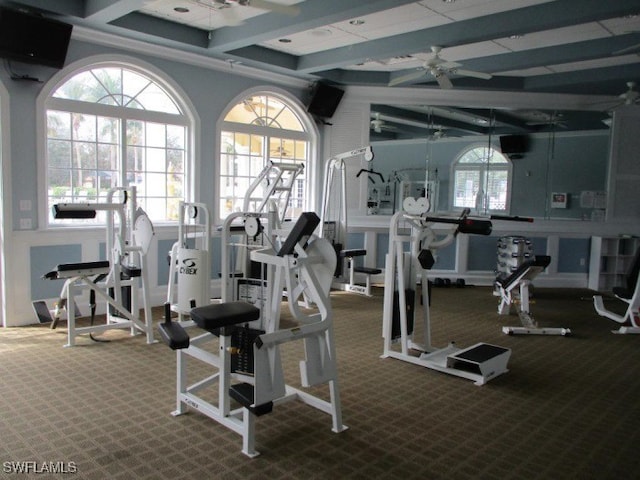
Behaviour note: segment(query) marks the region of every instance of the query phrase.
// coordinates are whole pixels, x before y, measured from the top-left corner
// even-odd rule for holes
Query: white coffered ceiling
[[[618,96],[626,91],[628,82],[640,82],[640,0],[247,0],[0,0],[0,5],[22,8],[60,19],[92,31],[107,33],[216,60],[222,60],[311,82],[324,81],[339,85],[387,86],[391,83],[403,87],[435,89],[440,86],[425,64],[435,58],[431,46],[443,47],[439,55],[445,65],[457,65],[446,72],[454,89]]]

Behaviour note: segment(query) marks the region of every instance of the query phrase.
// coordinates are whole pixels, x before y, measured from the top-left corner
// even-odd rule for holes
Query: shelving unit
[[[628,272],[637,250],[640,246],[640,238],[623,236],[615,237],[597,237],[595,236],[591,238],[591,245],[588,284],[589,289],[601,292],[609,292],[616,286],[623,286]]]

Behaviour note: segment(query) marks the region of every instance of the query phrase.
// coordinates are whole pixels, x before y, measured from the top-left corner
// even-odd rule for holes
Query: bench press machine
[[[259,308],[244,301],[232,301],[198,307],[191,310],[191,320],[206,333],[191,338],[181,324],[171,321],[169,308],[166,308],[166,319],[159,327],[162,340],[176,351],[177,370],[176,409],[172,415],[185,414],[190,406],[242,436],[242,452],[251,458],[260,454],[255,448],[255,426],[257,417],[271,412],[275,405],[295,399],[332,416],[332,432],[342,432],[347,428],[342,421],[330,300],[328,293],[336,262],[335,250],[327,240],[312,235],[320,220],[312,211],[302,214],[279,249],[265,248],[250,252],[251,260],[265,264],[269,278],[267,304],[262,314]],[[304,341],[305,359],[300,362],[300,381],[304,388],[328,383],[330,400],[321,399],[304,390],[285,384],[280,352],[280,345],[297,340]],[[214,369],[214,373],[195,383],[187,384],[188,359],[199,360]],[[280,328],[280,311],[285,288],[289,310],[299,325],[292,328]],[[303,295],[308,296],[316,307],[312,310],[301,310],[300,300]],[[207,348],[208,343],[216,340],[217,346]]]
[[[45,274],[44,278],[52,280],[63,279],[64,283],[52,322],[52,328],[56,328],[62,309],[66,307],[67,315],[67,347],[75,345],[76,336],[88,333],[94,341],[93,334],[112,329],[131,329],[131,336],[140,332],[144,333],[148,344],[154,343],[151,308],[149,297],[146,256],[154,235],[153,226],[145,212],[137,207],[135,186],[124,188],[119,186],[108,191],[106,202],[88,203],[67,203],[54,205],[54,218],[94,218],[99,210],[107,213],[106,230],[106,250],[109,260],[63,264],[58,265],[55,269]],[[79,289],[89,290],[90,297],[92,325],[83,327],[76,327],[76,314],[73,299]],[[99,325],[93,325],[96,308],[95,295],[107,302],[106,323]],[[140,318],[138,302],[140,284],[141,286],[145,321]],[[115,194],[123,194],[123,202],[114,201]]]
[[[411,208],[411,212],[399,211],[391,217],[389,252],[386,257],[383,314],[383,328],[384,350],[381,358],[394,358],[471,380],[477,385],[483,385],[490,380],[508,371],[507,364],[511,353],[509,349],[485,343],[478,343],[467,348],[458,348],[452,341],[447,347],[437,348],[431,345],[430,304],[427,271],[435,264],[432,252],[452,243],[458,233],[489,235],[492,229],[491,221],[466,218],[468,210],[458,219],[439,217],[427,217],[428,203],[425,198],[422,215],[416,208]],[[413,342],[414,316],[418,309],[418,297],[415,286],[421,281],[421,295],[423,330],[423,343]],[[419,352],[415,356],[411,351]],[[442,224],[440,229],[437,224]]]
[[[566,336],[571,334],[570,329],[561,327],[547,328],[539,328],[530,311],[530,294],[529,287],[534,278],[546,269],[552,258],[548,256],[538,255],[532,259],[522,262],[512,274],[504,278],[496,279],[495,286],[500,295],[501,299],[498,309],[499,315],[509,315],[512,305],[519,304],[518,313],[522,326],[504,326],[502,329],[504,333],[509,335],[520,334],[561,335]]]

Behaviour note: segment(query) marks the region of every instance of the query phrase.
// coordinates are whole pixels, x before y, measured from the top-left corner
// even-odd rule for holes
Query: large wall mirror
[[[602,220],[606,201],[606,182],[608,166],[611,116],[607,111],[522,108],[468,108],[434,105],[372,104],[370,110],[370,139],[375,151],[375,158],[369,169],[367,213],[371,215],[392,214],[400,208],[404,197],[429,196],[432,211],[455,211],[467,207],[479,214],[498,214],[544,218]]]

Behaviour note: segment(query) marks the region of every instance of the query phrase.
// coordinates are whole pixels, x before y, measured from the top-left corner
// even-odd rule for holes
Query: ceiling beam
[[[85,0],[85,9],[84,16],[87,20],[99,22],[108,23],[119,18],[136,11],[143,7],[149,1],[143,0]]]
[[[167,20],[136,12],[132,12],[109,23],[110,25],[134,31],[137,34],[143,34],[155,37],[159,37],[186,45],[206,48],[208,41],[207,32],[191,27],[174,23]]]
[[[293,20],[289,16],[276,13],[269,13],[245,20],[244,25],[220,28],[213,31],[209,47],[212,51],[221,52],[238,49],[269,40],[283,37],[307,30],[360,17],[378,11],[413,3],[415,0],[307,0],[295,5],[300,8],[300,12]]]
[[[54,1],[48,0],[21,0],[17,6],[16,3],[9,0],[0,0],[0,5],[8,7],[33,9],[35,11],[43,11],[65,16],[72,16],[80,18],[84,16],[85,7],[84,6],[85,0],[58,0]]]
[[[562,0],[493,14],[397,35],[322,52],[318,52],[300,57],[298,65],[298,72],[313,72],[348,66],[374,59],[382,59],[424,51],[430,45],[453,46],[484,41],[574,25],[637,13],[640,9],[640,0],[630,0],[623,2],[606,2],[602,0]]]

